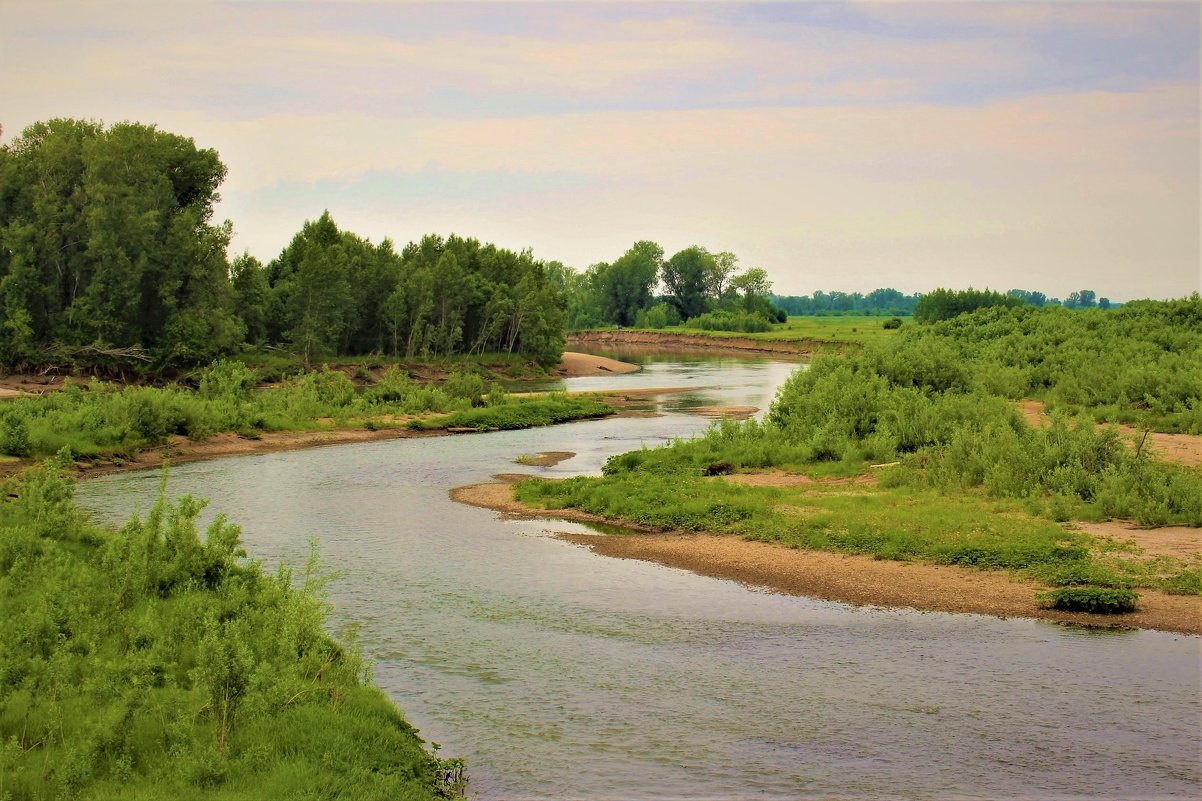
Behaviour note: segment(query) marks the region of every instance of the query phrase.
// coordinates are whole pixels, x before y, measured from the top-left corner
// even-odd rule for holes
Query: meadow
[[[903,324],[899,328],[885,327],[885,323],[894,318],[868,315],[858,316],[791,316],[783,323],[763,323],[764,330],[720,330],[703,327],[704,322],[689,324],[643,329],[668,334],[698,334],[722,338],[747,338],[752,340],[827,343],[832,349],[848,345],[863,345],[891,338],[899,332],[900,328],[912,324],[912,317],[895,318]]]

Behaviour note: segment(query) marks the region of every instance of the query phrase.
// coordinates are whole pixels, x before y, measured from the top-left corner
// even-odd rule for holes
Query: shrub
[[[882,327],[887,330],[893,330],[900,329],[904,322],[898,317],[892,317],[884,322]]]
[[[1039,596],[1041,600],[1046,600],[1051,608],[1067,611],[1087,612],[1098,614],[1114,614],[1134,612],[1139,594],[1127,589],[1117,588],[1103,588],[1088,586],[1072,586],[1058,588]]]
[[[766,332],[772,329],[771,323],[767,317],[758,313],[716,311],[705,313],[687,320],[682,324],[686,328],[697,329],[707,331],[725,331],[747,333]]]
[[[442,388],[448,397],[467,401],[473,406],[478,406],[482,404],[485,390],[483,379],[478,375],[467,372],[455,372],[449,375]]]

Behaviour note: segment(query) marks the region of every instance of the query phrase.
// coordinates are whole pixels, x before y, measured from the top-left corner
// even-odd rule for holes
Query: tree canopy
[[[209,224],[226,169],[212,149],[198,149],[192,140],[137,123],[121,123],[106,129],[97,123],[57,119],[29,126],[14,142],[0,149],[0,328],[0,362],[12,364],[115,349],[146,353],[145,357],[167,365],[208,361],[243,340],[243,325],[234,314],[225,253],[231,226]]]

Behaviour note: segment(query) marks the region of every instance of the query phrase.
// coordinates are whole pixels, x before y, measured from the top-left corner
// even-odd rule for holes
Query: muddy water
[[[547,536],[572,524],[504,521],[488,511],[451,503],[446,491],[502,471],[550,475],[596,472],[607,455],[695,432],[707,423],[677,410],[699,405],[765,405],[792,365],[769,362],[649,361],[643,373],[568,381],[569,386],[690,386],[694,391],[663,398],[662,417],[595,421],[530,431],[371,443],[190,464],[173,470],[171,493],[200,495],[244,525],[247,549],[269,565],[304,562],[309,536],[317,537],[325,564],[343,574],[333,587],[336,627],[356,620],[378,681],[427,737],[469,760],[473,791],[481,798],[793,798],[812,796],[867,798],[1024,797],[1138,798],[1197,797],[1200,790],[1200,638],[1151,632],[1098,633],[1021,620],[863,608],[772,594],[647,563],[608,559]],[[157,474],[124,474],[84,483],[77,494],[99,516],[118,522],[153,499]],[[510,461],[521,453],[573,450],[580,455],[551,468],[520,468]]]

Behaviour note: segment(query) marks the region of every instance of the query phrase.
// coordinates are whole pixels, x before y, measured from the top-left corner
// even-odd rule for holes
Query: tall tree
[[[662,280],[666,290],[668,302],[674,306],[683,320],[698,316],[709,309],[709,289],[712,285],[713,265],[713,257],[701,246],[692,246],[676,253],[663,264]]]
[[[193,364],[232,349],[242,338],[241,324],[233,313],[226,254],[231,227],[210,225],[216,191],[226,172],[215,151],[198,149],[190,139],[135,123],[120,123],[106,130],[97,123],[58,119],[30,126],[12,143],[0,149],[0,326],[9,334],[0,358],[8,362],[36,359],[39,351],[53,344],[72,352],[89,345],[145,349],[161,364]]]
[[[658,244],[648,241],[641,241],[636,243],[612,264],[601,265],[595,274],[594,280],[601,300],[603,316],[607,321],[621,325],[632,325],[639,311],[648,307],[654,302],[654,292],[659,280],[659,273],[663,258],[663,250]]]

